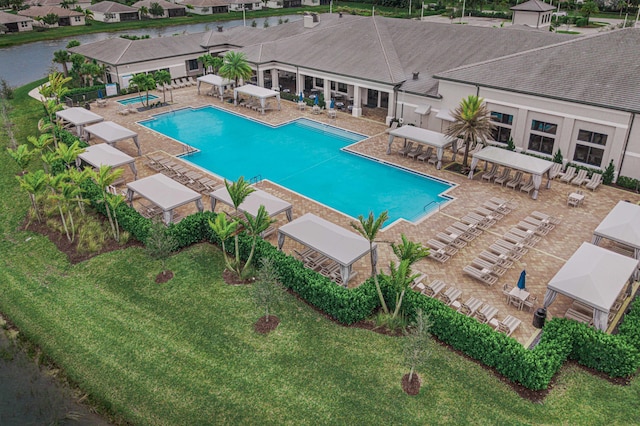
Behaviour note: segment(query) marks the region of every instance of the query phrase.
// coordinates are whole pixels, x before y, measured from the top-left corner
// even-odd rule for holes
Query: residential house
[[[85,25],[85,16],[83,12],[79,12],[73,9],[67,9],[57,6],[32,6],[27,9],[19,11],[17,15],[27,16],[34,19],[34,25],[45,27],[72,26],[78,26]],[[45,24],[42,20],[42,18],[50,14],[58,15],[58,22],[54,24]]]
[[[33,19],[29,18],[30,17],[16,15],[0,11],[0,25],[6,27],[6,31],[0,31],[0,33],[11,33],[29,31],[33,31]]]
[[[165,0],[142,0],[133,4],[132,7],[139,10],[141,7],[145,7],[147,10],[151,10],[153,4],[156,3],[160,5],[164,11],[162,15],[156,16],[150,13],[147,14],[146,17],[154,19],[155,18],[166,18],[186,16],[186,8],[185,6],[169,2]]]
[[[88,6],[87,9],[93,12],[93,20],[104,22],[106,23],[139,20],[139,16],[138,9],[119,3],[107,0]]]

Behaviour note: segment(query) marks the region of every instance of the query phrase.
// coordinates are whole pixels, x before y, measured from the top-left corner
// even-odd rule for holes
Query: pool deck
[[[138,133],[143,154],[162,153],[168,156],[178,156],[185,152],[184,146],[136,123],[153,115],[181,108],[212,105],[272,124],[279,124],[301,117],[305,117],[370,136],[370,138],[351,146],[355,151],[458,184],[448,195],[456,199],[417,224],[399,222],[379,233],[378,240],[398,242],[402,233],[415,242],[424,242],[491,197],[495,196],[513,201],[518,205],[516,209],[460,251],[445,264],[426,259],[416,264],[413,270],[428,274],[428,280],[439,279],[462,290],[462,302],[473,296],[498,308],[498,320],[512,314],[523,322],[513,335],[521,344],[527,344],[538,332],[532,325],[533,312],[520,311],[506,303],[502,291],[503,285],[515,286],[523,268],[527,271],[527,289],[542,302],[547,283],[584,241],[591,241],[592,232],[619,200],[640,201],[640,195],[601,185],[595,192],[587,190],[584,203],[578,208],[567,207],[567,194],[577,188],[554,180],[551,189],[541,189],[538,200],[532,200],[527,194],[484,182],[477,175],[472,181],[460,174],[444,170],[394,154],[386,155],[388,136],[384,131],[387,127],[378,119],[353,117],[346,113],[338,112],[336,119],[329,119],[326,113],[313,115],[310,108],[299,112],[295,103],[282,100],[282,111],[268,111],[263,117],[257,112],[222,102],[217,98],[197,94],[196,89],[192,87],[173,90],[173,105],[125,116],[117,114],[118,104],[115,99],[109,99],[106,108],[97,108],[92,104],[93,111]],[[501,277],[494,286],[488,287],[461,272],[480,252],[534,210],[558,217],[563,221]],[[258,187],[292,203],[294,219],[306,213],[313,213],[348,229],[352,218],[264,180]],[[358,275],[349,287],[356,286],[363,282],[370,272],[369,257],[365,256],[354,265]],[[560,295],[548,310],[549,317],[562,316],[571,304],[572,300]],[[378,243],[379,265],[387,274],[389,261],[396,260],[388,244]],[[146,159],[144,155],[135,161],[141,178],[156,172],[145,165]],[[134,144],[129,141],[118,142],[118,148],[133,156],[137,155]],[[180,209],[180,214],[186,215],[196,210],[190,205]],[[297,246],[287,239],[283,250],[290,252]],[[283,213],[277,217],[277,225],[287,223]],[[128,182],[134,178],[126,167],[125,178]],[[275,245],[277,239],[274,233],[267,239]],[[205,209],[210,207],[208,197],[204,197]],[[153,93],[161,99],[163,94]]]

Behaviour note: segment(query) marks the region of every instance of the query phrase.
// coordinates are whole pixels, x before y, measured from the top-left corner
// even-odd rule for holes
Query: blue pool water
[[[128,105],[137,103],[146,102],[147,97],[145,93],[140,96],[138,96],[130,98],[119,100],[117,102],[123,105]],[[148,99],[150,100],[154,100],[158,98],[156,95],[150,94],[149,93]]]
[[[353,217],[361,215],[367,216],[370,210],[377,214],[388,209],[390,219],[389,224],[400,218],[415,221],[437,207],[436,203],[448,200],[442,193],[454,185],[447,182],[430,178],[347,152],[340,149],[367,137],[305,119],[300,119],[278,127],[273,127],[211,107],[195,109],[185,109],[159,115],[140,124],[200,150],[184,159],[229,180],[237,180],[241,175],[248,179],[257,176],[272,181]]]

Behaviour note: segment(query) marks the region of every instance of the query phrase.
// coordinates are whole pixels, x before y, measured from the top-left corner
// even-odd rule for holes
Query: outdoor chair
[[[512,168],[506,167],[505,166],[502,173],[494,179],[494,183],[503,186],[506,181],[510,179],[511,169]]]
[[[496,254],[491,252],[487,250],[483,250],[478,256],[479,258],[484,259],[496,265],[498,265],[504,268],[509,268],[513,265],[513,261],[510,260],[507,255],[501,254]]]
[[[463,268],[463,272],[480,281],[489,286],[491,286],[497,282],[498,278],[494,275],[492,275],[490,270],[484,269],[479,269],[470,265],[468,265]]]
[[[530,177],[528,181],[523,185],[521,186],[520,191],[523,192],[527,192],[528,195],[535,187],[534,183],[533,182],[533,177]]]
[[[490,261],[477,257],[472,260],[472,265],[489,271],[489,273],[498,276],[503,276],[507,269]]]
[[[498,331],[504,333],[509,336],[518,328],[522,321],[510,315],[508,315],[504,320],[498,321],[498,325],[494,328]]]
[[[523,307],[526,307],[528,311],[533,311],[535,307],[537,300],[537,296],[529,296],[523,303]]]
[[[471,225],[474,225],[483,230],[487,230],[490,227],[496,224],[496,220],[478,214],[473,212],[469,212],[459,220],[463,223]]]
[[[487,251],[491,252],[499,256],[502,255],[507,257],[511,261],[516,261],[521,260],[522,254],[497,244],[491,244],[487,249]]]
[[[490,182],[493,178],[494,179],[497,174],[498,170],[498,164],[494,163],[489,171],[484,173],[481,178]]]
[[[406,145],[398,150],[398,154],[404,156],[406,156],[413,148],[413,141],[408,141]]]
[[[571,182],[575,176],[576,175],[576,171],[575,167],[571,166],[569,166],[565,172],[561,174],[560,181],[567,183]]]
[[[460,229],[450,226],[445,229],[445,231],[451,235],[458,235],[458,239],[459,238],[466,242],[472,242],[476,237],[477,236],[473,233],[469,233],[465,231],[461,231]]]
[[[430,164],[431,164],[435,166],[438,162],[439,161],[437,155],[432,155],[428,158],[427,163]]]
[[[503,286],[502,293],[505,297],[505,303],[506,301],[509,305],[511,301],[511,297],[512,297],[510,293],[513,288],[507,283],[506,282]]]
[[[475,297],[470,297],[466,302],[461,304],[457,311],[471,318],[481,306],[482,306],[483,302]]]
[[[426,151],[425,151],[421,154],[417,156],[417,160],[420,161],[424,162],[425,160],[429,160],[433,155],[433,147],[429,146],[431,147],[427,147]]]
[[[449,260],[451,256],[447,254],[444,250],[440,249],[436,250],[430,250],[428,257],[428,258],[436,260],[441,263],[445,263]]]
[[[510,188],[515,189],[520,182],[522,181],[523,173],[522,171],[517,171],[513,179],[512,179],[507,182],[506,183],[506,187]]]
[[[528,253],[528,249],[524,244],[520,243],[516,243],[504,240],[505,239],[499,239],[495,241],[496,246],[497,245],[503,247],[509,250],[510,251],[517,253],[521,255],[526,255],[524,254]]]
[[[563,165],[560,163],[554,163],[549,171],[549,179],[553,180],[554,179],[562,174],[562,169]]]
[[[458,236],[460,235],[452,234],[447,234],[442,232],[436,233],[436,238],[444,242],[449,245],[453,245],[455,247],[459,249],[463,248],[468,244]]]
[[[461,222],[457,221],[452,224],[452,227],[464,232],[473,234],[477,237],[481,235],[482,235],[483,231],[476,225],[470,224],[465,224]]]
[[[422,153],[424,146],[421,144],[419,144],[416,148],[407,153],[406,157],[407,156],[409,158],[414,159]]]
[[[498,309],[486,303],[480,310],[476,312],[475,316],[478,321],[484,324],[488,323],[498,314]]]
[[[450,287],[441,295],[440,300],[447,305],[450,306],[459,299],[463,292],[459,289],[454,287]]]
[[[512,210],[505,204],[498,204],[492,201],[493,200],[488,200],[483,203],[482,207],[483,207],[490,210],[490,211],[505,215],[510,213]]]
[[[393,121],[390,126],[390,127],[385,130],[385,133],[389,133],[393,130],[397,128],[398,128],[399,122],[397,121]]]
[[[457,248],[441,241],[434,239],[429,239],[425,244],[432,249],[437,251],[442,252],[450,256],[454,255],[458,252]]]
[[[583,169],[581,169],[580,171],[579,169],[577,176],[571,180],[571,184],[574,185],[580,186],[589,181],[588,175],[587,174],[587,170]]]
[[[505,216],[501,213],[497,211],[493,211],[488,209],[484,207],[478,207],[474,209],[474,212],[482,216],[489,218],[489,219],[500,220]]]
[[[559,225],[561,222],[561,220],[552,216],[546,214],[538,211],[534,211],[530,213],[531,217],[545,221],[545,220],[555,225]]]
[[[593,192],[602,182],[602,174],[598,173],[593,173],[591,179],[587,182],[585,186],[587,189],[591,189]]]
[[[442,281],[437,279],[433,281],[425,288],[424,294],[430,297],[437,297],[440,293],[445,287],[447,285]]]

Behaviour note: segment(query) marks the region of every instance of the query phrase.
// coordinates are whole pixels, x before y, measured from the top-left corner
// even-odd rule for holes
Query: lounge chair
[[[470,265],[468,265],[463,268],[463,272],[484,283],[489,286],[491,286],[497,282],[498,278],[494,275],[492,275],[490,271],[486,269],[479,269]]]
[[[562,221],[560,219],[546,214],[538,211],[534,211],[530,213],[530,216],[537,219],[549,221],[551,223],[555,225],[559,225]]]
[[[449,245],[451,245],[459,249],[463,248],[468,244],[457,234],[449,234],[442,232],[436,233],[436,238],[444,242]]]
[[[511,169],[512,168],[506,167],[505,167],[500,175],[495,178],[494,181],[495,184],[500,184],[502,187],[506,181],[510,179]]]
[[[483,231],[476,225],[470,224],[465,224],[461,222],[453,222],[452,227],[457,229],[463,232],[472,234],[476,236],[477,237],[481,235]]]
[[[501,266],[481,258],[477,257],[472,260],[472,265],[490,271],[491,274],[498,276],[502,276],[507,270],[507,268]]]
[[[576,177],[571,180],[571,184],[574,185],[580,186],[589,181],[588,175],[587,174],[587,170],[581,168],[578,172]]]
[[[466,302],[461,304],[457,311],[471,318],[481,306],[482,306],[483,302],[475,297],[470,297]]]
[[[497,239],[494,244],[505,248],[512,252],[522,255],[527,254],[529,249],[523,243],[519,242],[511,242],[504,239]]]
[[[498,204],[492,201],[492,200],[488,200],[483,203],[482,207],[494,212],[505,215],[510,213],[512,210],[505,204]]]
[[[478,256],[480,259],[484,259],[496,265],[498,265],[504,268],[509,268],[513,265],[513,261],[509,259],[508,255],[502,254],[497,254],[487,250],[483,250]]]
[[[426,288],[426,286],[421,282],[417,282],[419,283],[414,283],[410,286],[413,290],[423,294],[425,294]]]
[[[494,179],[497,174],[498,170],[498,164],[494,162],[491,169],[483,174],[482,177],[483,180],[488,180],[489,182],[493,179]]]
[[[496,220],[501,220],[504,216],[505,215],[497,211],[494,211],[484,207],[478,207],[474,209],[474,212],[489,219]]]
[[[516,330],[521,323],[521,320],[510,315],[508,315],[504,320],[498,321],[498,325],[495,328],[495,330],[504,333],[509,336]]]
[[[434,239],[429,239],[426,243],[427,246],[433,250],[435,250],[440,253],[443,253],[451,256],[455,255],[459,250],[455,247],[438,240]]]
[[[458,235],[460,239],[465,240],[463,241],[469,242],[473,241],[476,237],[477,236],[473,233],[469,233],[461,230],[452,226],[450,226],[445,229],[445,231],[451,235]]]
[[[436,279],[426,286],[424,293],[426,295],[430,297],[437,297],[443,289],[444,289],[446,285],[443,281]]]
[[[593,192],[602,182],[602,174],[598,173],[593,173],[591,179],[586,183],[585,187],[592,190]]]
[[[436,250],[430,250],[428,257],[428,258],[436,260],[440,262],[440,263],[444,263],[448,261],[449,260],[451,256],[447,254],[444,250],[440,249]]]
[[[413,149],[405,155],[409,158],[414,159],[422,153],[424,146],[421,144],[420,144],[415,148]]]
[[[568,183],[572,181],[576,174],[576,170],[574,166],[569,166],[565,172],[561,174],[560,181]]]
[[[433,155],[428,158],[427,163],[436,166],[439,160],[437,156],[438,155]]]
[[[488,323],[498,314],[498,309],[486,303],[480,310],[476,312],[475,316],[478,321],[484,324]]]
[[[190,84],[195,86],[198,83],[192,78],[194,77],[189,76],[187,79],[187,80]]]
[[[429,146],[422,154],[418,155],[416,159],[423,162],[426,160],[430,159],[433,155],[433,147]]]
[[[491,202],[499,205],[504,207],[510,211],[514,210],[518,208],[518,204],[512,201],[507,200],[497,197],[492,197],[488,200]]]
[[[458,300],[462,293],[463,292],[459,289],[454,287],[450,287],[440,296],[440,300],[444,303],[449,306],[451,305]]]
[[[523,192],[527,192],[528,195],[532,190],[536,189],[535,188],[535,185],[533,181],[533,177],[530,177],[528,181],[523,185],[521,186],[520,191]]]
[[[485,217],[473,212],[469,212],[469,213],[461,218],[461,222],[472,225],[474,225],[483,230],[487,230],[490,227],[496,224],[496,220],[491,218]]]
[[[495,244],[491,244],[487,249],[487,251],[494,253],[499,256],[506,256],[509,260],[513,261],[517,261],[521,259],[522,254],[516,251],[510,249],[501,245]]]
[[[549,172],[549,178],[552,180],[561,175],[562,173],[562,169],[563,165],[560,163],[554,163],[550,169]]]
[[[512,179],[507,182],[506,181],[506,186],[509,188],[515,189],[520,182],[522,181],[523,173],[522,171],[517,171],[513,179]]]
[[[413,141],[408,141],[407,144],[398,150],[398,154],[404,156],[406,156],[413,148]]]
[[[393,130],[397,128],[398,128],[399,122],[397,121],[393,121],[390,126],[390,127],[385,130],[385,133],[389,133]]]
[[[539,242],[541,238],[534,233],[533,231],[520,229],[521,228],[514,227],[509,230],[509,232],[504,234],[503,238],[507,239],[506,236],[511,235],[515,237],[520,237],[523,244],[529,247],[532,247]]]
[[[521,229],[528,231],[534,232],[536,234],[540,236],[545,236],[548,234],[549,230],[548,228],[542,225],[538,225],[524,220],[519,222],[516,226]]]
[[[550,231],[554,229],[556,225],[547,220],[543,220],[537,219],[531,216],[528,216],[523,219],[523,221],[531,224],[536,226],[540,229],[545,229],[548,231]]]

